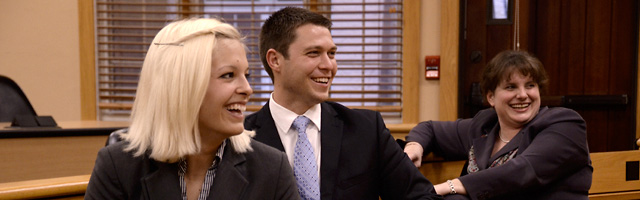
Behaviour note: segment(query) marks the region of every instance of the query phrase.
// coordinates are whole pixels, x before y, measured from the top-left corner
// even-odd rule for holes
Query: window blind
[[[247,57],[250,65],[250,84],[254,91],[248,107],[248,111],[257,111],[268,100],[273,88],[271,80],[263,68],[258,52],[258,37],[262,23],[274,12],[287,6],[303,7],[324,15],[333,21],[333,26],[331,32],[338,49],[336,56],[338,71],[330,91],[330,99],[352,108],[360,108],[380,111],[385,119],[401,119],[402,103],[402,0],[396,0],[258,0],[201,0],[197,1],[191,0],[95,0],[97,88],[98,113],[100,120],[115,120],[128,119],[134,99],[140,71],[147,50],[156,33],[167,23],[180,19],[194,17],[218,18],[237,27],[246,38],[246,44],[249,48]]]

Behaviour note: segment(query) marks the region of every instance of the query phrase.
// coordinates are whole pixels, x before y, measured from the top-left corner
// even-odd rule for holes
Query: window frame
[[[420,61],[419,57],[420,51],[420,40],[420,0],[404,0],[402,4],[403,10],[402,63],[403,63],[402,74],[402,102],[401,107],[402,123],[418,123],[419,107],[418,101],[419,97],[419,83],[420,73],[415,73],[420,71]],[[84,120],[97,120],[98,116],[96,80],[95,44],[94,9],[94,4],[93,0],[78,0],[79,18],[79,28],[81,91],[81,118]]]

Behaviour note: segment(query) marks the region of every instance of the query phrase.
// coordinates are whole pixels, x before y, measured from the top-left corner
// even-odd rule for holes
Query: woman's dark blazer
[[[182,199],[178,173],[178,164],[161,162],[151,159],[146,155],[138,157],[133,157],[131,152],[122,152],[126,144],[124,141],[102,148],[99,152],[85,195],[85,199]],[[254,151],[241,154],[235,152],[232,148],[232,143],[227,143],[223,157],[216,174],[208,199],[299,199],[295,179],[285,154],[271,147],[252,140],[251,145]]]
[[[449,160],[459,160],[468,159],[469,150],[473,146],[478,165],[480,171],[464,175],[467,170],[463,168],[463,175],[459,179],[463,184],[471,199],[588,199],[588,191],[591,185],[593,168],[592,169],[587,142],[586,123],[579,114],[572,110],[564,108],[551,108],[543,107],[533,120],[523,127],[517,135],[504,147],[493,156],[491,154],[499,129],[498,118],[495,110],[491,108],[480,111],[477,115],[470,119],[464,119],[448,122],[438,122],[432,121],[422,122],[412,129],[406,140],[420,143],[425,149],[425,154],[433,151]],[[500,166],[492,168],[487,168],[497,157],[517,148],[517,156]]]

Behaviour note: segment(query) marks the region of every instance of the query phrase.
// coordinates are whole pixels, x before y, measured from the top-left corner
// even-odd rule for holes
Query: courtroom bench
[[[640,162],[640,150],[632,150],[628,151],[602,152],[590,154],[592,162],[594,168],[592,184],[589,193],[589,198],[593,200],[615,200],[640,199],[640,180],[638,180],[638,173],[640,173],[637,163]],[[451,179],[458,178],[466,161],[427,161],[420,167],[420,171],[434,184],[441,183]],[[627,167],[628,163],[636,163],[635,166]],[[631,178],[631,180],[626,179]]]
[[[629,151],[621,151],[611,152],[591,153],[591,157],[594,168],[593,179],[591,188],[589,192],[589,198],[593,200],[609,200],[640,199],[640,180],[626,180],[626,174],[634,172],[627,172],[626,162],[638,162],[640,159],[640,150],[633,150]],[[9,183],[0,183],[0,199],[20,199],[47,198],[58,197],[64,199],[80,199],[86,190],[86,187],[89,180],[89,175],[83,175],[48,179],[25,181]],[[420,171],[433,183],[440,183],[458,177],[464,164],[464,161],[428,161],[421,166]]]
[[[10,127],[10,123],[0,123],[0,167],[3,171],[0,175],[0,183],[24,181],[89,174],[92,170],[99,149],[104,147],[110,132],[128,126],[129,122],[89,121],[60,121],[57,127],[36,127],[22,128]]]
[[[640,162],[640,150],[632,150],[630,151],[623,151],[591,153],[592,164],[594,168],[592,185],[589,194],[589,198],[593,200],[611,200],[640,199],[640,180],[637,180],[638,173],[638,167],[634,168],[635,164]],[[82,199],[88,183],[90,175],[74,176],[4,183],[0,183],[0,199],[29,199],[38,198],[71,199]],[[459,176],[465,161],[444,161],[430,154],[420,168],[420,170],[431,182],[437,184]],[[394,125],[387,125],[394,137],[400,139],[404,139],[404,137],[414,125],[410,124],[398,124]],[[631,177],[632,180],[627,180],[629,175],[637,177]],[[640,139],[637,142],[640,147]]]

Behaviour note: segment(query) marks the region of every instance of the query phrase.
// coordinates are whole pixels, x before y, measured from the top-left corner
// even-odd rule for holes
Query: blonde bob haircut
[[[141,156],[148,153],[150,158],[164,162],[175,162],[187,155],[194,154],[201,150],[201,140],[198,125],[198,116],[209,82],[211,70],[213,52],[218,50],[216,44],[219,39],[232,39],[242,41],[241,34],[232,26],[215,19],[187,19],[167,24],[155,37],[146,55],[141,72],[136,95],[132,110],[130,127],[128,133],[122,135],[123,139],[130,142],[124,151],[135,151],[133,156]],[[254,132],[245,131],[229,138],[230,142],[234,150],[240,154],[251,150],[250,142]]]

